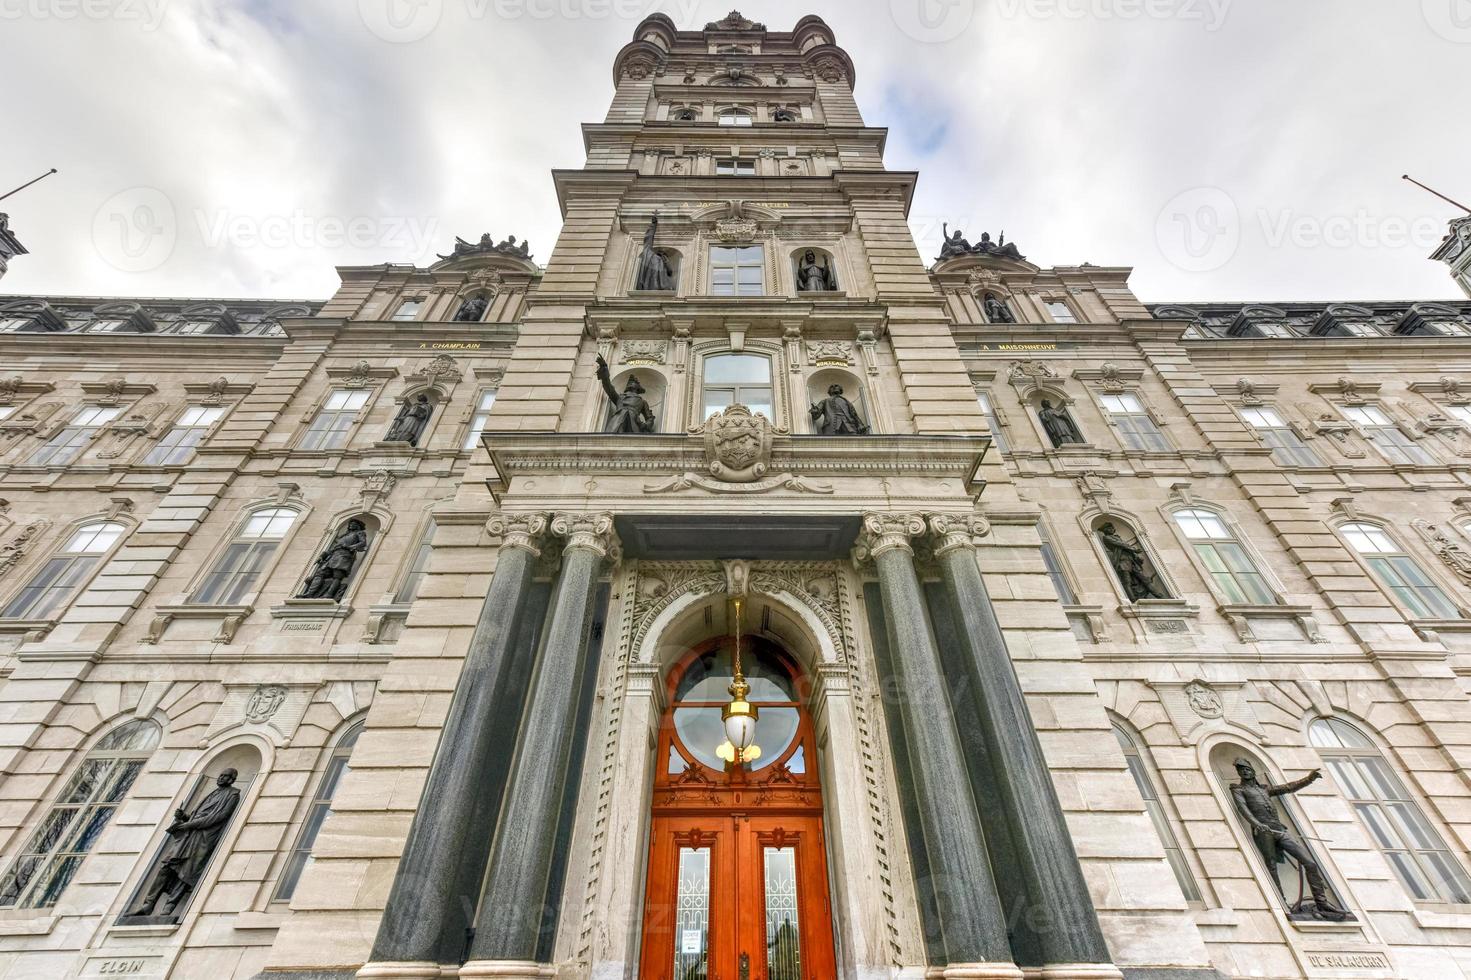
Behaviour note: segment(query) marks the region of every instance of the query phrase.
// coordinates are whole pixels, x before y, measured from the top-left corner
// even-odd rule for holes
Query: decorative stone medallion
[[[705,425],[705,449],[709,471],[716,478],[727,482],[747,483],[759,480],[769,469],[773,437],[771,423],[764,415],[751,412],[749,408],[737,404],[710,418]]]

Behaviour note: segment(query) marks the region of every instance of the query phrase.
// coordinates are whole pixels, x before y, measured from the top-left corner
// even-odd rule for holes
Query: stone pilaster
[[[1037,734],[978,565],[973,536],[990,530],[980,518],[937,515],[928,518],[936,556],[957,624],[956,635],[970,674],[966,687],[978,696],[982,735],[993,766],[994,781],[1018,851],[1018,863],[1033,905],[1047,910],[1046,926],[1037,930],[1039,946],[1047,967],[1110,963],[1110,957]],[[1087,975],[1121,978],[1116,968]]]
[[[475,842],[491,835],[493,827],[476,825],[473,814],[495,814],[500,806],[487,805],[486,793],[500,797],[500,781],[487,778],[492,754],[505,750],[491,736],[496,717],[520,708],[514,645],[547,518],[536,514],[494,517],[491,530],[502,537],[501,553],[444,726],[439,748],[413,821],[373,949],[372,961],[359,972],[359,977],[404,978],[437,975],[424,973],[444,960],[443,938],[448,920],[462,914],[461,903],[476,897],[457,894],[466,876],[463,872],[466,862],[484,864],[484,849]],[[469,877],[478,884],[479,872]]]
[[[871,514],[864,517],[865,549],[877,568],[906,742],[910,749],[908,760],[936,895],[947,962],[946,974],[971,978],[1021,978],[1021,971],[1013,964],[1004,917],[989,862],[984,832],[969,782],[938,649],[927,618],[910,539],[925,533],[925,521],[921,515]]]
[[[565,793],[574,729],[567,720],[575,715],[583,671],[596,668],[579,656],[592,617],[592,603],[600,567],[614,545],[611,514],[558,514],[551,523],[552,533],[567,539],[557,591],[543,652],[531,682],[531,691],[517,746],[517,756],[491,857],[469,962],[461,970],[460,977],[535,978],[550,975],[534,961],[543,931],[555,920],[554,911],[546,907],[560,808]]]

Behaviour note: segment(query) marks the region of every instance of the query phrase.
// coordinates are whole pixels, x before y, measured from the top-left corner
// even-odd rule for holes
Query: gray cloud
[[[13,262],[5,292],[324,297],[335,288],[334,264],[426,261],[460,235],[528,236],[544,261],[561,224],[548,170],[582,165],[581,123],[601,120],[611,94],[611,60],[643,15],[664,8],[685,29],[724,15],[731,0],[137,0],[0,0],[0,58],[20,85],[4,106],[6,189],[56,165],[62,172],[2,204],[32,253]],[[1290,4],[1219,0],[891,0],[861,4],[811,0],[857,63],[859,101],[869,124],[891,126],[888,166],[921,171],[911,224],[927,257],[936,254],[941,220],[975,235],[1004,230],[1039,264],[1133,264],[1135,290],[1147,300],[1442,297],[1456,294],[1444,268],[1425,259],[1455,210],[1398,179],[1406,170],[1463,198],[1471,137],[1459,99],[1471,37],[1449,13],[1467,0],[1298,0]],[[745,15],[787,30],[804,10],[767,0],[740,4]],[[140,230],[166,225],[173,237],[145,247]]]

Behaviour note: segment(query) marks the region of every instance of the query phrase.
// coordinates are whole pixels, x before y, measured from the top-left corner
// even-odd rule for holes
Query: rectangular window
[[[0,333],[18,332],[24,330],[31,322],[30,318],[26,317],[13,317],[9,318],[0,318]]]
[[[127,326],[128,321],[119,319],[107,319],[94,321],[89,328],[89,332],[99,332],[103,333],[114,332],[118,332]]]
[[[1169,444],[1138,398],[1134,394],[1125,393],[1121,394],[1104,394],[1099,399],[1126,448],[1148,451],[1170,451]]]
[[[222,407],[208,406],[190,406],[164,437],[149,453],[143,461],[145,465],[181,465],[192,457],[197,446],[226,410]]]
[[[1293,338],[1297,335],[1287,324],[1273,322],[1261,322],[1253,325],[1259,337],[1281,339]]]
[[[0,422],[11,416],[16,410],[16,406],[0,406]]]
[[[720,126],[750,126],[754,123],[752,116],[744,110],[727,110],[720,113],[718,120]]]
[[[1277,603],[1276,596],[1245,550],[1222,520],[1212,512],[1201,510],[1188,510],[1175,513],[1176,522],[1192,545],[1218,591],[1229,603],[1265,605]]]
[[[734,158],[716,160],[716,171],[718,175],[756,176],[756,161]]]
[[[1066,605],[1077,605],[1077,598],[1067,578],[1049,533],[1044,524],[1038,523],[1037,528],[1041,543],[1041,551],[1045,567],[1060,600]]]
[[[298,448],[307,451],[332,450],[341,448],[347,443],[352,425],[369,398],[369,391],[336,390],[331,392],[304,435]]]
[[[1053,321],[1059,323],[1077,323],[1078,321],[1070,306],[1064,301],[1058,300],[1048,300],[1045,305]]]
[[[422,535],[409,568],[406,573],[403,581],[395,596],[395,601],[399,603],[411,603],[416,598],[427,568],[432,551],[432,541],[437,526],[431,520]]]
[[[81,454],[88,444],[103,427],[118,417],[122,412],[121,408],[88,405],[83,407],[68,425],[50,439],[30,457],[27,464],[39,466],[67,464]]]
[[[991,433],[993,444],[998,453],[1005,455],[1009,450],[1006,440],[989,394],[985,392],[977,392],[978,403],[986,419]]]
[[[399,305],[391,317],[392,321],[411,321],[416,319],[425,302],[421,299],[405,299]]]
[[[1416,465],[1433,465],[1435,461],[1431,455],[1416,443],[1380,409],[1374,406],[1343,407],[1344,416],[1356,425],[1364,436],[1388,462]]]
[[[764,251],[762,245],[736,247],[716,246],[711,248],[711,294],[717,296],[764,295]]]
[[[1383,335],[1381,330],[1375,325],[1362,322],[1343,322],[1338,326],[1345,334],[1355,337],[1379,337]]]
[[[1273,458],[1280,464],[1290,466],[1322,466],[1322,461],[1312,449],[1306,445],[1291,426],[1287,424],[1275,410],[1267,408],[1243,408],[1241,412],[1242,417],[1257,433],[1264,444],[1273,450]]]
[[[126,529],[121,525],[109,522],[99,522],[81,527],[72,534],[59,552],[50,558],[0,613],[0,618],[31,620],[49,619],[59,612],[89,577],[103,557],[114,546]]]
[[[1382,528],[1370,524],[1358,523],[1343,526],[1339,531],[1395,596],[1419,618],[1451,619],[1460,618],[1460,612],[1448,597],[1398,545]]]
[[[770,361],[765,357],[742,354],[730,354],[705,358],[703,385],[704,418],[721,412],[732,405],[739,404],[770,419],[774,417],[772,393]]]
[[[497,390],[492,389],[481,392],[462,447],[462,451],[472,451],[479,445],[480,439],[488,422],[489,415],[496,399]]]
[[[216,327],[216,322],[207,320],[194,320],[181,323],[175,333],[186,335],[200,335],[209,333]]]

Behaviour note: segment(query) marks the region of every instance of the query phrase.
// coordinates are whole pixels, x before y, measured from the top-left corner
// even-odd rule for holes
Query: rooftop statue
[[[1018,261],[1026,260],[1014,243],[1007,243],[1003,231],[998,242],[993,242],[989,233],[983,233],[979,242],[973,245],[963,237],[963,233],[958,229],[953,234],[948,231],[948,223],[942,223],[942,232],[943,238],[941,252],[938,261],[966,255],[992,256]]]
[[[439,254],[438,257],[443,260],[474,255],[494,253],[522,259],[530,260],[529,241],[522,241],[518,246],[516,236],[512,235],[497,244],[489,233],[484,233],[476,243],[470,243],[457,236],[454,248],[449,255]]]

